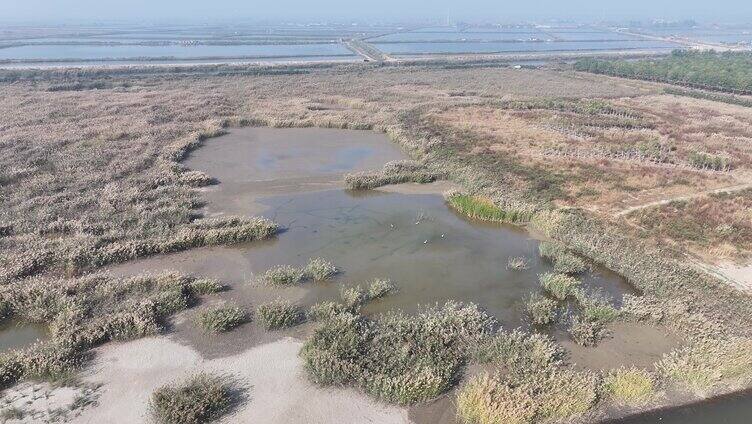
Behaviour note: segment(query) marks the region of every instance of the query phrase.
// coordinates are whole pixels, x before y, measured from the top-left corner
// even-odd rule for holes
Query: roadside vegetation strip
[[[304,311],[296,304],[282,299],[278,299],[273,301],[265,303],[259,306],[256,311],[256,318],[263,327],[268,330],[277,330],[295,326],[304,322],[305,318]]]
[[[175,383],[160,387],[152,393],[150,403],[151,414],[158,424],[199,424],[214,421],[229,411],[233,403],[232,388],[227,378],[205,373],[199,373],[180,383]]]

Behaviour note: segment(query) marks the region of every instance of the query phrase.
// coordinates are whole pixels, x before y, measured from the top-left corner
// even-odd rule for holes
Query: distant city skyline
[[[693,0],[667,0],[661,1],[635,0],[610,4],[603,1],[585,0],[543,0],[535,2],[523,2],[480,0],[451,1],[447,0],[385,0],[358,5],[351,1],[337,0],[306,1],[302,0],[280,0],[272,2],[233,0],[132,0],[128,1],[100,0],[0,0],[2,13],[0,20],[5,23],[41,22],[48,23],[111,21],[164,21],[185,22],[285,20],[294,21],[311,21],[315,20],[338,21],[354,20],[363,21],[441,21],[448,17],[454,21],[489,22],[514,22],[557,19],[586,21],[607,20],[617,21],[663,19],[672,20],[693,19],[703,22],[752,22],[752,8],[748,1],[738,0],[701,1]]]

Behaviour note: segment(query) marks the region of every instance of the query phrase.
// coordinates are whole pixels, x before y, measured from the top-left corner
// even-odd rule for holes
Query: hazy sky
[[[271,19],[316,20],[371,19],[398,20],[434,19],[450,15],[454,20],[515,21],[530,19],[641,19],[655,18],[676,19],[694,18],[700,20],[737,22],[752,19],[752,0],[621,0],[617,1],[599,0],[495,0],[284,0],[266,1],[244,0],[0,0],[0,20],[7,22],[31,21],[116,20],[181,20],[201,21],[231,19],[258,20]]]

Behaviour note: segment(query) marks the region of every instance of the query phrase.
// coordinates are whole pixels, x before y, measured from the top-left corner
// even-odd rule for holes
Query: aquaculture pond
[[[111,45],[69,45],[39,44],[14,47],[0,48],[0,60],[43,60],[47,61],[64,60],[98,60],[136,58],[141,59],[169,58],[182,59],[211,58],[251,58],[280,57],[353,56],[353,54],[342,45],[334,43],[316,44],[244,45]]]
[[[137,262],[116,268],[117,272],[135,272],[141,270],[175,269],[213,277],[243,285],[271,267],[284,264],[303,265],[309,258],[322,257],[335,263],[343,272],[332,282],[306,284],[294,294],[305,305],[338,297],[341,287],[364,283],[375,278],[390,278],[398,285],[400,293],[369,305],[365,312],[374,313],[398,309],[409,312],[451,299],[478,303],[509,327],[524,324],[522,305],[524,299],[539,288],[538,274],[551,270],[551,265],[538,256],[538,241],[517,227],[476,222],[457,214],[447,206],[441,193],[445,186],[396,186],[388,190],[349,192],[341,188],[342,173],[377,168],[388,161],[405,157],[385,136],[371,132],[316,129],[284,129],[252,128],[235,130],[230,135],[209,140],[205,146],[192,153],[184,165],[216,177],[221,183],[204,191],[208,214],[263,215],[279,223],[285,230],[271,241],[244,246],[204,249]],[[581,277],[585,286],[611,295],[618,304],[623,294],[633,291],[619,276],[596,267]],[[506,269],[509,257],[525,257],[528,262],[527,270]],[[256,291],[249,296],[263,296]]]

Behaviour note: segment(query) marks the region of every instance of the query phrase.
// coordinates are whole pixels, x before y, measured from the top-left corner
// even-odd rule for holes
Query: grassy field
[[[222,72],[213,66],[206,73],[133,70],[127,71],[0,71],[0,150],[0,281],[0,309],[5,315],[52,325],[52,337],[38,349],[0,354],[0,380],[6,386],[25,378],[62,378],[87,362],[86,351],[104,342],[160,333],[168,316],[197,303],[202,295],[221,289],[218,284],[176,275],[122,280],[95,273],[107,264],[206,245],[221,245],[273,237],[278,229],[275,223],[252,217],[212,219],[200,215],[201,197],[193,188],[212,183],[211,176],[195,174],[179,161],[209,137],[241,125],[372,129],[385,132],[417,161],[392,165],[377,175],[357,176],[364,189],[390,181],[389,170],[401,173],[395,181],[426,181],[442,175],[463,187],[454,207],[480,219],[515,222],[565,247],[568,260],[559,270],[574,274],[592,260],[624,276],[641,295],[626,297],[617,318],[667,326],[683,336],[684,345],[647,372],[626,369],[601,374],[571,369],[561,360],[561,348],[542,334],[498,331],[492,319],[471,305],[448,304],[411,318],[400,314],[376,320],[359,314],[359,305],[393,290],[390,282],[375,282],[367,288],[343,293],[342,303],[321,304],[308,315],[296,304],[281,300],[262,304],[253,317],[269,329],[289,327],[312,317],[317,324],[302,353],[311,380],[324,384],[348,384],[385,401],[403,405],[431,399],[462,382],[464,365],[481,362],[495,369],[463,383],[456,403],[465,422],[537,422],[586,417],[616,403],[645,403],[658,383],[713,394],[740,387],[750,376],[752,299],[676,259],[687,234],[670,230],[695,225],[711,213],[708,229],[728,224],[734,229],[716,234],[741,234],[728,217],[749,217],[745,194],[691,201],[685,212],[646,209],[620,220],[613,215],[633,205],[738,183],[749,171],[752,114],[743,106],[666,94],[655,84],[566,71],[499,68],[383,67],[349,65]],[[570,330],[589,343],[617,313],[578,290],[577,279],[557,274],[560,284],[544,285],[562,301],[575,302]],[[326,260],[313,260],[309,267],[277,269],[266,276],[282,285],[329,278],[337,269]],[[245,320],[244,310],[214,310],[200,320],[209,332],[228,330]],[[547,324],[559,318],[556,302],[530,297],[529,311],[537,323]],[[655,247],[660,237],[677,241],[674,250]],[[741,251],[749,245],[717,237],[710,243],[736,243]],[[708,369],[729,370],[720,377]]]

